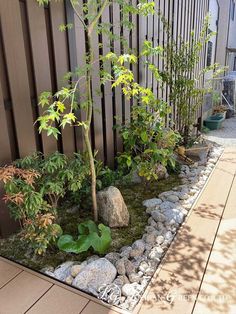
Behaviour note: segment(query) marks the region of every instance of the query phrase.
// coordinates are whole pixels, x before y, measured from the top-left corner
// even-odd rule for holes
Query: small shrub
[[[148,180],[158,180],[158,170],[160,164],[166,167],[169,166],[175,169],[175,161],[173,153],[179,139],[180,138],[177,132],[164,128],[162,121],[157,113],[146,110],[145,106],[140,105],[133,107],[131,122],[121,127],[120,130],[124,143],[124,152],[118,158],[119,165],[124,169],[137,170],[139,175],[146,178]]]
[[[97,160],[95,164],[97,176],[97,190],[101,190],[112,185],[116,184],[116,182],[123,178],[123,174],[118,170],[113,170],[106,166],[104,168],[104,166],[103,162]]]
[[[78,229],[79,235],[77,240],[74,240],[71,235],[62,235],[58,241],[58,248],[63,251],[70,253],[74,253],[79,254],[79,253],[88,251],[91,247],[96,252],[100,254],[104,254],[108,249],[111,243],[111,232],[110,228],[102,224],[96,225],[94,221],[89,220],[78,225]]]
[[[57,152],[44,158],[42,154],[36,153],[23,159],[15,161],[11,166],[0,168],[0,181],[3,181],[5,192],[4,200],[8,203],[11,215],[14,219],[19,220],[22,228],[21,236],[28,241],[30,246],[34,249],[36,254],[41,254],[45,252],[50,242],[54,242],[57,237],[61,235],[61,227],[55,223],[57,218],[57,209],[59,200],[69,191],[76,192],[80,190],[89,172],[89,168],[87,164],[85,156],[75,154],[74,158],[69,158]]]
[[[134,76],[128,65],[138,62],[137,61],[137,56],[126,54],[118,57],[115,53],[109,53],[105,57],[112,62],[114,74],[113,83],[113,87],[121,86],[123,94],[129,99],[133,98],[137,101],[137,105],[132,105],[131,119],[124,124],[120,124],[118,128],[123,139],[124,147],[124,153],[119,154],[118,163],[123,171],[128,171],[137,170],[139,175],[148,180],[158,180],[158,170],[160,165],[175,167],[175,160],[173,157],[173,152],[180,138],[179,133],[165,127],[165,118],[169,111],[167,104],[163,101],[158,99],[150,88],[143,87],[134,81]],[[160,47],[155,47],[155,54],[160,53]],[[146,55],[145,48],[141,54]]]
[[[36,153],[23,159],[18,160],[14,163],[17,167],[25,169],[34,169],[40,174],[40,178],[36,181],[37,189],[41,194],[44,199],[55,209],[58,207],[58,203],[61,198],[63,198],[68,191],[76,192],[80,190],[83,183],[90,174],[89,166],[85,155],[75,153],[73,158],[70,158],[65,155],[58,152],[56,152],[44,158],[42,154]]]

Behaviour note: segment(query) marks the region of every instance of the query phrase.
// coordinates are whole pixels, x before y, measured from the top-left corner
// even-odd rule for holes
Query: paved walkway
[[[226,119],[223,123],[223,128],[218,130],[211,131],[207,134],[207,138],[212,141],[216,142],[221,145],[223,145],[226,147],[230,147],[235,146],[236,148],[236,117],[228,119]]]
[[[236,181],[235,177],[236,167],[236,148],[226,148],[212,175],[209,180],[207,185],[202,194],[199,198],[187,220],[180,230],[175,240],[168,251],[160,271],[155,276],[149,289],[144,296],[142,306],[136,311],[140,314],[164,313],[181,314],[236,314]]]
[[[141,314],[163,313],[184,314],[236,314],[236,194],[236,181],[235,177],[236,167],[236,148],[226,148],[204,190],[184,224],[179,231],[166,256],[162,263],[161,268],[155,275],[149,287],[134,312]],[[107,314],[128,313],[115,307],[106,306],[96,299],[52,279],[0,258],[0,314],[80,314]]]

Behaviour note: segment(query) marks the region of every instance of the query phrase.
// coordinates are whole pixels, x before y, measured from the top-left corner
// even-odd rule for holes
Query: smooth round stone
[[[169,201],[175,203],[179,201],[179,197],[176,195],[169,195],[165,198]]]
[[[149,258],[154,260],[156,261],[160,261],[160,259],[162,256],[164,252],[162,248],[158,246],[156,247],[154,247],[151,251],[149,255]]]
[[[82,270],[85,265],[84,266],[82,265],[83,266],[79,265],[73,265],[71,268],[71,275],[72,277],[76,277],[81,270]]]
[[[130,284],[125,284],[122,288],[122,294],[127,297],[137,295],[141,290],[142,292],[142,286],[140,284],[136,283],[132,283]]]
[[[173,234],[169,231],[165,234],[165,239],[168,241],[173,239],[174,238]]]
[[[128,277],[130,282],[132,283],[137,282],[138,283],[139,281],[140,283],[141,277],[138,273],[131,273]]]
[[[74,279],[74,277],[70,276],[68,276],[65,280],[66,283],[70,285],[71,285]]]
[[[155,198],[146,200],[141,204],[144,204],[142,205],[148,208],[150,207],[152,208],[161,204],[162,202],[162,200],[158,198]]]
[[[144,262],[141,262],[139,266],[139,270],[143,272],[144,274],[146,270],[149,266],[147,262],[143,261]]]
[[[156,239],[156,243],[160,245],[164,242],[165,239],[164,238],[162,235],[158,236]]]

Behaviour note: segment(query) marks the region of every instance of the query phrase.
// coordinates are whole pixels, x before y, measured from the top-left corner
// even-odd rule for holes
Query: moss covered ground
[[[132,244],[137,239],[141,238],[147,223],[148,217],[142,204],[143,201],[150,198],[157,197],[159,193],[169,190],[181,183],[177,175],[171,175],[167,179],[150,184],[144,183],[139,184],[119,185],[117,186],[121,191],[130,214],[130,226],[123,228],[112,228],[112,244],[109,251],[117,251],[123,246]],[[90,255],[95,254],[92,252],[82,253],[78,255],[61,252],[54,246],[49,247],[46,254],[42,256],[35,256],[25,241],[21,240],[19,236],[17,234],[5,239],[0,239],[0,255],[20,263],[31,268],[38,270],[48,266],[52,266],[54,267],[66,261],[71,260],[82,261]],[[77,226],[79,223],[88,219],[92,219],[91,210],[89,209],[79,209],[76,211],[67,211],[65,204],[59,211],[59,222],[64,232],[72,235],[76,238],[78,235],[77,230]]]

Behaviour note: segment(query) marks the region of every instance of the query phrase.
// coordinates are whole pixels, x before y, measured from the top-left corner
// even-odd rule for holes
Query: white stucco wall
[[[210,0],[209,5],[210,23],[209,30],[218,33],[218,29],[217,24],[219,12],[219,8],[217,0]],[[214,36],[213,35],[210,41],[212,42],[212,53],[211,64],[214,64],[215,62],[216,56],[217,40],[218,34]],[[206,82],[212,77],[213,71],[209,71],[211,72],[206,73],[205,78],[205,82]]]
[[[218,30],[217,47],[216,58],[216,62],[220,63],[223,66],[227,65],[226,64],[226,58],[228,34],[229,16],[230,4],[231,0],[218,0],[220,8],[219,15]]]

